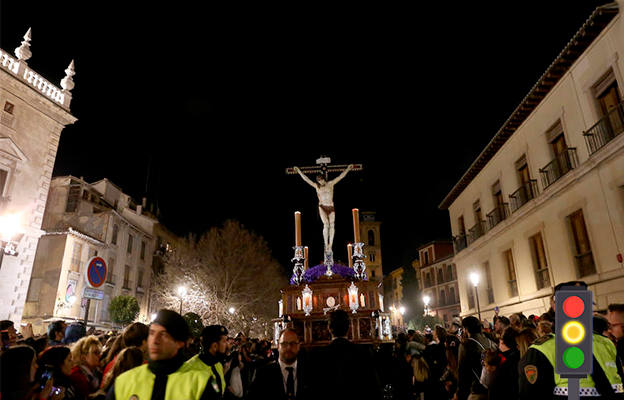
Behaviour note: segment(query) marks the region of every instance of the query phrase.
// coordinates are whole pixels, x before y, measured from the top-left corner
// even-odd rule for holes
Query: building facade
[[[94,256],[102,257],[107,262],[108,272],[104,285],[99,288],[102,299],[92,299],[89,303],[88,320],[91,325],[107,327],[112,325],[108,310],[108,306],[112,298],[119,295],[128,295],[136,297],[140,306],[139,320],[146,322],[150,314],[150,284],[154,263],[153,257],[156,247],[155,227],[158,223],[155,215],[145,209],[146,202],[139,204],[110,181],[103,179],[94,183],[87,183],[83,179],[70,176],[53,178],[43,221],[44,233],[39,242],[24,312],[24,319],[32,322],[35,328],[51,319],[83,320],[87,309],[85,273],[88,261]]]
[[[551,65],[440,205],[440,209],[448,209],[453,234],[462,316],[476,314],[474,290],[467,276],[474,271],[480,276],[477,292],[482,317],[490,319],[497,305],[502,315],[520,312],[539,315],[548,309],[550,297],[556,284],[577,279],[586,281],[593,292],[597,308],[604,309],[611,302],[624,302],[624,273],[622,255],[624,248],[624,137],[622,133],[624,125],[624,60],[618,56],[624,53],[624,22],[615,4],[598,7]]]
[[[21,320],[39,238],[44,233],[41,228],[53,169],[61,133],[65,126],[72,124],[77,120],[70,112],[73,67],[73,61],[65,71],[67,75],[61,82],[61,90],[28,67],[27,60],[31,57],[29,29],[22,43],[15,51],[15,56],[0,48],[0,231],[0,293],[0,319],[9,319],[18,324]]]
[[[452,321],[453,317],[460,315],[460,306],[456,267],[453,261],[454,250],[453,249],[453,243],[449,241],[435,241],[422,246],[418,249],[419,253],[420,265],[419,271],[423,297],[426,296],[431,300],[425,312],[431,315],[436,316],[448,326]]]

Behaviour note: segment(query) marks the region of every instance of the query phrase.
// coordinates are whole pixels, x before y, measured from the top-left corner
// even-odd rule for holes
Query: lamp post
[[[426,296],[423,296],[423,300],[425,307],[424,306],[425,316],[428,316],[429,314],[429,310],[428,308],[430,300],[431,300],[429,296],[428,295],[424,295]]]
[[[181,316],[182,314],[183,297],[187,294],[187,289],[183,286],[179,286],[177,290],[178,294],[180,298],[180,310],[179,312]]]
[[[480,322],[481,320],[480,309],[478,293],[478,288],[479,280],[480,278],[478,273],[473,271],[470,275],[470,279],[474,287],[478,316]]]

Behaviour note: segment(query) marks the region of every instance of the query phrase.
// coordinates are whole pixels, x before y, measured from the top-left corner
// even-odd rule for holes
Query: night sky
[[[162,222],[177,234],[199,233],[233,218],[266,239],[276,259],[290,272],[294,232],[294,210],[303,212],[303,242],[310,247],[311,266],[322,261],[322,235],[315,191],[297,176],[286,176],[285,167],[313,165],[320,155],[328,155],[336,164],[364,163],[364,171],[350,174],[335,187],[336,219],[335,258],[346,260],[346,243],[352,241],[351,208],[375,212],[382,223],[382,254],[385,273],[414,258],[418,246],[435,239],[450,239],[449,214],[436,208],[585,20],[601,1],[462,2],[434,2],[404,9],[378,4],[373,7],[267,7],[199,8],[196,2],[173,2],[165,7],[146,2],[127,2],[115,8],[107,2],[32,2],[0,0],[0,47],[12,53],[29,27],[33,27],[29,66],[59,87],[68,63],[74,58],[76,71],[71,110],[79,121],[63,130],[53,175],[71,174],[92,181],[107,177],[137,199],[145,195],[160,206]]]

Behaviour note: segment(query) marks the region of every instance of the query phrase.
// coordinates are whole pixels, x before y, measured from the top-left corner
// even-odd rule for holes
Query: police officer
[[[203,399],[222,399],[227,385],[225,381],[222,362],[226,354],[228,347],[227,337],[228,333],[227,329],[221,325],[211,325],[204,328],[201,334],[201,352],[187,361],[182,369],[189,370],[199,371],[206,374],[208,383],[206,387]]]
[[[159,400],[200,399],[207,384],[207,375],[199,371],[181,369],[185,361],[182,351],[189,336],[189,329],[185,320],[176,312],[169,310],[160,310],[149,327],[148,341],[149,363],[127,371],[118,376],[105,399],[128,400]]]
[[[520,361],[518,366],[519,378],[519,399],[533,399],[544,398],[545,393],[554,398],[567,397],[568,380],[555,373],[555,337],[552,333],[539,338],[532,344],[525,355]],[[586,378],[580,380],[581,397],[588,396],[594,397],[599,396],[606,398],[623,398],[624,394],[616,363],[616,350],[614,344],[607,338],[593,333],[593,373]],[[563,286],[579,286],[587,289],[586,282],[574,281],[560,284],[555,287],[555,294]]]

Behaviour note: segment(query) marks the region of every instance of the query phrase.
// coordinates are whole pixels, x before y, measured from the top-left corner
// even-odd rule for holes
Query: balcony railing
[[[511,212],[515,212],[517,210],[529,201],[535,198],[538,194],[537,180],[531,179],[518,188],[516,191],[509,195],[511,203]]]
[[[592,253],[591,251],[590,251],[583,254],[575,255],[576,262],[580,278],[581,277],[591,275],[596,273],[596,269]]]
[[[559,154],[549,163],[544,167],[540,169],[543,187],[546,188],[555,182],[564,175],[578,166],[578,159],[576,153],[576,148],[568,148]]]
[[[455,253],[458,253],[467,247],[467,238],[465,233],[459,235],[454,237],[453,240],[455,249]]]
[[[548,272],[548,268],[544,268],[536,270],[537,288],[538,290],[543,288],[546,287],[550,286],[550,280]]]
[[[468,234],[468,244],[470,244],[474,242],[479,238],[485,234],[487,230],[486,227],[486,222],[484,221],[478,221],[473,227],[469,229]]]
[[[589,153],[593,154],[624,131],[624,102],[621,102],[585,132],[582,134],[585,138]]]
[[[496,207],[491,211],[487,215],[489,229],[491,229],[510,215],[508,203],[502,203]]]

